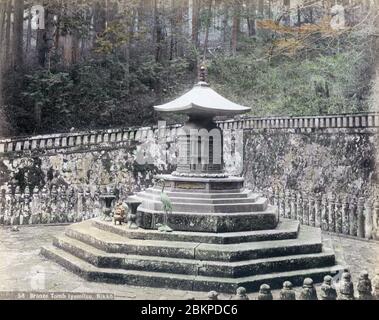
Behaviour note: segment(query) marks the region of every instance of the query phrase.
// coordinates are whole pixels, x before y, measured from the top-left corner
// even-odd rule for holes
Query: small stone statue
[[[371,281],[369,278],[368,272],[363,270],[359,277],[358,286],[357,284],[358,298],[360,300],[371,300],[373,299],[372,292],[372,286]]]
[[[115,212],[113,218],[115,226],[116,225],[118,221],[121,226],[123,221],[124,223],[125,221],[125,213],[126,211],[124,206],[122,202],[123,201],[119,201],[116,206],[115,208]]]
[[[354,288],[353,284],[351,280],[351,276],[349,272],[348,271],[344,271],[342,275],[342,278],[339,285],[339,292],[340,294],[338,300],[354,300]]]
[[[294,292],[292,283],[290,281],[286,281],[283,283],[283,287],[281,291],[280,292],[280,300],[296,300],[296,297],[295,292]]]
[[[233,300],[249,300],[249,297],[247,296],[246,289],[243,287],[239,287],[238,289],[237,287],[236,294],[233,298]]]
[[[324,277],[324,281],[321,287],[321,295],[320,293],[321,300],[336,300],[337,296],[337,293],[335,288],[332,283],[332,279],[333,280],[331,276],[328,275]]]
[[[208,294],[208,300],[219,300],[218,297],[219,293],[215,291],[210,291]]]
[[[260,289],[258,295],[258,300],[273,300],[273,296],[272,295],[270,286],[266,284],[262,284],[260,287]]]
[[[379,300],[379,271],[377,271],[375,276],[372,281],[373,292],[371,293],[373,293],[373,297],[375,300]]]
[[[299,300],[318,300],[316,289],[315,289],[313,281],[311,278],[305,278],[303,282],[303,285],[302,290],[299,296]]]

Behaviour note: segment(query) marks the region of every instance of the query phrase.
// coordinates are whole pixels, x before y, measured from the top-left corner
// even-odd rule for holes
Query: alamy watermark
[[[139,165],[155,165],[158,163],[166,165],[222,165],[225,161],[229,163],[234,162],[240,163],[243,159],[243,129],[222,131],[220,128],[213,128],[209,130],[202,128],[202,129],[171,128],[167,126],[165,121],[159,121],[156,132],[148,128],[139,130],[138,129],[135,139],[139,143],[136,148],[135,159]],[[231,165],[236,169],[238,167],[235,163]]]

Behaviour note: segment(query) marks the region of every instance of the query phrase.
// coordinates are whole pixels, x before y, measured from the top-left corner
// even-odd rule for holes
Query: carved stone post
[[[249,298],[246,292],[246,289],[243,287],[238,287],[236,291],[236,295],[233,298],[233,300],[249,300]]]
[[[298,219],[302,225],[303,222],[303,200],[302,195],[300,192],[297,197],[297,207]]]
[[[311,226],[315,226],[316,224],[315,219],[316,221],[316,212],[315,203],[315,199],[313,195],[312,194],[309,198],[309,225]]]
[[[365,237],[364,230],[365,225],[364,208],[365,199],[362,197],[360,197],[358,201],[357,210],[357,236],[361,238],[363,238]]]
[[[319,194],[316,199],[316,227],[321,227],[322,223],[322,196]]]
[[[291,219],[297,220],[297,203],[296,192],[294,191],[292,191],[291,196]]]
[[[266,284],[262,284],[260,287],[257,300],[273,300],[273,296],[272,295],[270,286]]]
[[[377,198],[376,198],[374,203],[373,222],[373,226],[374,230],[373,231],[373,235],[374,239],[379,240],[379,199]]]
[[[299,296],[299,300],[318,300],[316,289],[315,289],[313,281],[311,278],[306,278],[305,280],[304,278],[303,286],[301,292]]]
[[[296,300],[295,290],[294,292],[293,287],[293,286],[291,282],[287,281],[286,280],[283,284],[283,287],[280,292],[280,300]]]
[[[303,194],[303,203],[302,201],[303,207],[303,224],[305,225],[309,225],[309,196]]]
[[[342,201],[340,196],[338,196],[337,198],[336,196],[335,209],[335,216],[336,222],[335,226],[337,234],[338,233],[342,233]]]
[[[349,206],[349,234],[353,236],[356,236],[357,234],[357,206],[356,199],[354,198],[352,198],[350,203]]]
[[[335,207],[335,203],[336,197],[334,193],[330,195],[329,202],[329,213],[328,226],[328,230],[331,232],[335,232],[336,230],[336,224]]]
[[[368,199],[365,204],[364,213],[365,222],[364,229],[365,238],[368,239],[372,239],[373,237],[373,217],[374,205],[372,199]]]
[[[349,235],[349,218],[350,206],[349,208],[350,201],[349,196],[346,196],[344,200],[342,211],[342,233],[347,235],[348,233]]]
[[[354,286],[351,280],[351,276],[349,272],[345,271],[342,275],[342,278],[339,285],[339,296],[338,300],[354,300]]]
[[[372,292],[372,286],[371,281],[369,278],[368,272],[366,271],[362,271],[359,277],[357,288],[358,294],[358,299],[361,300],[371,300],[373,299]]]
[[[322,220],[321,229],[325,231],[328,231],[329,229],[329,210],[328,197],[325,195],[323,195],[322,200]]]
[[[334,287],[332,282],[333,280],[331,276],[325,276],[324,279],[324,281],[321,287],[320,300],[336,300],[337,296],[337,293],[335,287]]]
[[[215,291],[209,291],[207,297],[208,295],[208,300],[219,300],[218,297],[219,293]]]

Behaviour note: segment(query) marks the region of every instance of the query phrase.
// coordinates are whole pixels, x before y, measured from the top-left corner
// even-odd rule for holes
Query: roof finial
[[[206,68],[204,64],[201,64],[199,72],[199,81],[202,82],[208,82],[206,81],[207,76],[207,72]]]

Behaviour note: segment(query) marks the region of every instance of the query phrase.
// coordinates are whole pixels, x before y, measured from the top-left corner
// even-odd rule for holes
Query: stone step
[[[186,196],[178,195],[172,196],[166,193],[169,197],[172,203],[187,203],[194,204],[192,203],[210,205],[235,204],[256,203],[259,199],[263,199],[257,194],[251,194],[244,197],[224,197],[214,198],[196,197],[196,193],[190,196]],[[160,203],[160,199],[161,193],[160,191],[155,193],[145,191],[136,194],[140,199],[147,200],[156,201]]]
[[[217,204],[211,203],[197,203],[196,201],[192,202],[179,202],[179,200],[173,201],[171,202],[174,214],[176,212],[186,212],[190,213],[194,212],[199,213],[226,213],[261,212],[266,210],[268,205],[268,200],[265,198],[259,198],[253,201],[240,203],[231,201],[228,203]],[[159,198],[157,199],[146,196],[141,196],[141,192],[136,196],[141,199],[142,203],[140,208],[158,211],[162,210],[162,204]]]
[[[99,268],[109,268],[146,271],[206,276],[221,277],[241,277],[251,275],[306,269],[330,266],[335,265],[335,258],[333,250],[327,249],[320,253],[259,259],[245,261],[231,262],[227,262],[194,260],[165,257],[160,257],[107,253],[77,240],[72,239],[65,236],[55,238],[53,244],[58,247],[82,259]]]
[[[147,256],[155,256],[216,261],[235,261],[255,259],[270,257],[303,254],[320,253],[322,250],[321,233],[319,229],[309,228],[305,235],[301,231],[297,239],[252,242],[248,242],[235,244],[222,244],[224,245],[195,242],[139,240],[140,239],[128,239],[116,234],[101,230],[93,226],[91,221],[86,221],[81,223],[73,225],[66,229],[66,235],[71,238],[81,241],[94,247],[109,253],[123,253]]]
[[[168,223],[171,228],[178,231],[205,232],[212,232],[217,233],[262,230],[272,229],[276,228],[278,221],[278,215],[277,208],[269,205],[265,211],[257,212],[235,212],[231,213],[193,212],[178,212],[176,211],[168,214]],[[160,210],[154,210],[145,208],[143,203],[138,209],[138,216],[139,225],[145,229],[157,229],[156,224],[162,222],[165,214]]]
[[[260,195],[253,193],[247,189],[239,189],[237,190],[220,190],[209,192],[209,193],[205,191],[201,192],[197,192],[179,191],[175,191],[173,192],[165,189],[165,193],[171,198],[175,198],[177,197],[182,198],[205,199],[217,199],[240,198],[246,198],[251,196],[256,198]],[[151,194],[160,195],[162,190],[159,188],[147,188],[144,192]]]
[[[326,275],[334,275],[342,271],[346,267],[338,265],[331,267],[316,268],[274,273],[237,278],[210,277],[168,273],[151,272],[131,270],[113,269],[98,268],[63,250],[56,247],[42,247],[41,252],[43,256],[58,263],[65,268],[90,281],[104,282],[148,287],[169,288],[193,291],[206,291],[215,290],[219,292],[234,293],[238,287],[243,286],[250,292],[256,291],[262,283],[268,283],[273,289],[280,288],[284,281],[290,281],[296,286],[301,284],[304,278],[310,277],[316,282],[322,281],[322,278]]]
[[[175,231],[168,233],[155,230],[140,229],[129,229],[126,224],[120,225],[115,225],[111,222],[107,222],[96,218],[92,220],[92,225],[102,230],[113,233],[132,239],[167,241],[177,241],[222,244],[227,244],[247,242],[262,241],[276,240],[293,239],[297,238],[300,225],[299,221],[282,219],[279,223],[276,229],[238,232],[216,233],[180,231]]]

